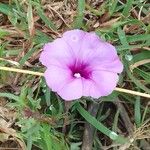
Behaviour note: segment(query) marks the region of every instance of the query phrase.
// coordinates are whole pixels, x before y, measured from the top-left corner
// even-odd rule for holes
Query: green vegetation
[[[93,143],[92,150],[109,149],[117,150],[134,149],[150,149],[150,122],[149,117],[150,113],[149,102],[149,98],[115,91],[110,95],[92,103],[98,103],[97,115],[93,116],[88,110],[88,107],[91,102],[88,98],[83,98],[79,101],[74,101],[70,104],[61,99],[57,94],[52,92],[46,85],[44,78],[42,77],[8,71],[0,70],[0,148],[16,148],[24,150],[79,150],[82,146],[82,142],[86,142],[83,137],[84,129],[84,124],[90,123],[93,128],[91,135],[93,134]],[[8,1],[2,0],[0,3],[0,66],[40,72],[44,72],[45,68],[40,63],[38,59],[44,44],[51,41],[60,36],[66,31],[71,29],[78,28],[87,31],[94,31],[104,40],[109,42],[116,46],[120,58],[124,65],[124,70],[120,77],[118,87],[140,92],[150,94],[150,18],[150,3],[146,0],[111,0],[99,1],[89,0],[88,2],[84,0],[59,1],[33,0],[14,0]]]

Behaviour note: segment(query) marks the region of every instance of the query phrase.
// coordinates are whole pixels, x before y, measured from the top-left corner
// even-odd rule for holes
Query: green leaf
[[[27,139],[27,150],[32,150],[32,143],[33,145],[32,137],[30,134]]]
[[[20,65],[24,65],[24,64],[29,58],[30,57],[31,57],[34,52],[40,48],[43,44],[38,44],[40,45],[37,45],[33,48],[29,49],[29,51],[24,55],[26,56],[22,57],[20,61],[19,60]]]
[[[109,1],[109,15],[112,16],[115,11],[115,10],[117,6],[118,0],[113,0]]]
[[[47,106],[50,106],[51,104],[51,92],[49,88],[47,86],[46,88],[45,97]]]
[[[145,108],[144,106],[144,111],[142,116],[141,123],[143,124],[146,118],[146,116],[149,111],[149,101],[146,106]]]
[[[19,97],[13,94],[9,93],[0,93],[0,97],[4,97],[17,101],[19,100]]]
[[[129,45],[127,41],[125,33],[121,28],[120,26],[117,31],[120,41],[123,46],[128,46]]]
[[[9,21],[13,24],[12,25],[16,26],[17,25],[17,21],[19,17],[16,11],[14,10],[10,12],[8,16]]]
[[[85,6],[85,0],[78,0],[78,5],[77,12],[78,10],[77,14],[74,25],[74,28],[81,28],[83,25],[84,14]]]
[[[127,3],[126,3],[122,13],[126,18],[128,16],[132,7],[133,1],[135,0],[127,0]]]
[[[2,38],[10,34],[8,31],[0,28],[0,38]]]
[[[138,68],[135,68],[134,70],[134,74],[135,73],[140,76],[148,83],[150,83],[150,73],[148,73]]]
[[[0,12],[6,15],[9,15],[9,13],[11,10],[10,6],[6,4],[0,3]]]
[[[105,12],[107,6],[105,2],[104,1],[101,5],[101,7],[99,9],[95,8],[97,9],[90,7],[92,6],[86,3],[85,5],[86,9],[87,9],[93,14],[97,16],[102,16]]]
[[[133,62],[135,63],[142,60],[149,59],[150,59],[150,51],[145,51],[147,50],[140,52],[142,53],[135,54],[133,58]]]
[[[43,124],[43,130],[41,134],[42,138],[42,139],[45,144],[43,148],[45,147],[46,149],[44,150],[52,150],[53,148],[52,143],[52,139],[50,133],[50,126],[46,124]]]
[[[136,78],[135,78],[128,68],[128,62],[126,61],[124,61],[124,65],[128,76],[135,84],[135,86],[136,84],[138,88],[143,90],[149,94],[150,94],[150,90],[145,86]]]
[[[36,7],[37,12],[40,17],[47,26],[54,31],[57,31],[57,28],[56,27],[51,20],[47,17],[45,15],[42,9],[38,6],[39,7]]]
[[[120,113],[119,109],[118,109],[115,115],[112,129],[115,133],[117,131],[117,127],[119,118],[119,111]]]
[[[110,130],[101,123],[100,122],[95,119],[97,118],[95,118],[88,113],[79,103],[80,102],[76,102],[75,105],[75,106],[78,111],[86,120],[87,121],[92,125],[98,130],[109,137],[110,138],[115,141],[119,143],[124,144],[128,142],[128,139],[124,138],[125,137],[120,136],[114,132]]]
[[[137,97],[135,102],[134,113],[135,122],[138,128],[139,126],[140,128],[141,122],[141,112],[140,108],[141,106],[140,101],[140,97]]]
[[[49,36],[39,30],[36,30],[36,34],[33,39],[33,43],[34,42],[38,44],[42,44],[43,43],[44,44],[49,42],[53,40],[52,37]]]
[[[137,48],[141,48],[145,46],[149,46],[149,43],[145,43],[143,44],[129,45],[128,46],[124,45],[122,45],[116,46],[117,50],[120,51],[127,50],[131,50]]]
[[[141,34],[137,35],[127,36],[127,41],[130,42],[143,41],[150,40],[150,34]]]

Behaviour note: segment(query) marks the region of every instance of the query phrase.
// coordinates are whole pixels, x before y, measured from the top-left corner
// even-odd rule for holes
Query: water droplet
[[[126,53],[125,58],[127,61],[131,61],[133,58],[133,56],[129,54],[127,54]]]
[[[42,93],[46,93],[46,89],[41,90],[44,92]]]
[[[50,105],[49,110],[51,110],[55,107],[53,105]]]
[[[115,132],[111,131],[113,132],[110,132],[109,136],[112,140],[116,140],[118,136]]]
[[[130,138],[130,142],[133,143],[134,141],[133,137],[131,140]]]

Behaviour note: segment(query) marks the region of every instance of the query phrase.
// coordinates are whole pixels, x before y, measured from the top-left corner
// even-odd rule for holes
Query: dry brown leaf
[[[122,17],[119,17],[108,21],[101,24],[100,23],[100,27],[110,27]]]
[[[28,26],[29,32],[31,37],[33,37],[35,32],[34,23],[33,15],[32,6],[30,5],[28,5],[27,15],[28,21]]]
[[[22,149],[22,150],[26,150],[26,146],[23,140],[21,140],[17,133],[14,129],[9,127],[10,126],[9,122],[7,122],[2,118],[0,118],[0,130],[1,134],[3,134],[2,138],[1,136],[2,139],[0,140],[6,141],[4,140],[9,140],[9,136],[12,136],[14,140],[18,142],[18,143]]]

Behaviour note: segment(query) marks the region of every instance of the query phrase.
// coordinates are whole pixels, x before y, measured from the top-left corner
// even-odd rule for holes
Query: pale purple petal
[[[90,91],[92,87],[92,81],[84,79],[85,78],[82,78],[83,88],[83,96],[90,96]]]
[[[72,30],[64,33],[62,38],[57,39],[50,43],[46,44],[42,53],[40,57],[40,62],[47,67],[47,69],[44,75],[47,83],[50,88],[54,91],[58,93],[63,99],[68,101],[81,98],[83,96],[90,96],[94,98],[98,98],[102,96],[106,96],[110,94],[115,88],[117,84],[119,78],[118,73],[121,73],[123,69],[123,66],[117,54],[115,47],[108,43],[103,41],[94,33],[88,33],[81,30]]]
[[[107,60],[111,61],[117,58],[118,58],[117,52],[115,47],[99,38],[99,36],[92,32],[90,33],[86,33],[84,37],[82,42],[81,43],[80,55],[77,57],[79,57],[83,60],[86,61],[88,60],[89,62],[94,60],[95,59],[99,59],[97,60],[103,61]]]
[[[100,89],[98,88],[94,81],[90,80],[81,79],[83,80],[83,96],[90,96],[94,98],[98,98],[102,96]]]
[[[59,92],[58,90],[58,95],[59,95],[64,99],[68,101],[78,99],[82,97],[83,95],[82,88],[83,88],[82,84],[82,80],[80,79],[75,79],[73,80],[72,80],[63,87],[65,88],[62,88]]]
[[[82,57],[82,60],[87,63],[89,62],[91,69],[96,70],[102,70],[111,71],[117,73],[121,73],[123,69],[123,66],[121,62],[118,57],[117,52],[115,48],[115,47],[108,43],[101,40],[96,34],[92,33],[86,33],[86,34],[83,41],[81,48],[82,52],[79,57]]]
[[[96,99],[101,97],[102,96],[104,95],[102,93],[101,95],[101,90],[95,85],[97,84],[92,83],[92,87],[90,91],[90,96]]]
[[[92,51],[93,53],[95,50],[96,49],[99,47],[99,43],[100,45],[102,41],[103,43],[102,39],[100,39],[98,35],[97,35],[93,32],[89,33],[86,33],[82,42],[81,48],[83,52],[87,53],[87,49]]]
[[[93,32],[89,33],[86,33],[84,36],[83,41],[82,39],[80,46],[81,44],[80,53],[79,53],[80,55],[78,56],[81,60],[86,61],[87,61],[87,60],[92,58],[93,60],[93,57],[97,57],[97,53],[96,49],[98,49],[98,48],[101,43],[102,42],[104,42]]]
[[[123,65],[117,56],[116,59],[109,61],[111,60],[107,60],[101,61],[98,59],[94,59],[90,64],[90,66],[93,71],[95,70],[99,71],[97,70],[101,71],[99,70],[105,71],[117,73],[121,73],[123,70]]]
[[[44,72],[44,76],[46,80],[47,85],[53,90],[51,91],[57,91],[64,87],[64,84],[65,86],[68,82],[69,81],[72,79],[70,70],[64,69],[57,66],[50,65],[47,69],[45,73]]]
[[[80,53],[81,49],[81,45],[85,35],[85,32],[81,30],[75,29],[77,30],[74,30],[68,31],[64,33],[62,38],[63,38],[66,43],[67,43],[70,48],[70,52],[71,50],[74,55],[74,57],[78,57]]]
[[[102,95],[102,96],[106,96],[112,93],[112,92],[115,88],[119,79],[119,77],[116,73],[104,71],[93,71],[92,74],[92,79],[95,83],[97,87]]]
[[[106,42],[101,42],[101,45],[100,43],[97,49],[97,54],[99,54],[99,56],[101,59],[102,60],[106,60],[107,59],[111,61],[112,60],[116,59],[116,57],[118,57],[116,48],[112,45]]]
[[[48,66],[53,64],[54,65],[61,66],[65,67],[69,62],[72,62],[72,53],[71,55],[70,50],[68,46],[65,41],[61,38],[59,38],[57,39],[52,42],[45,45],[43,49],[43,52],[41,53],[40,60],[44,66],[45,65],[47,68]]]

